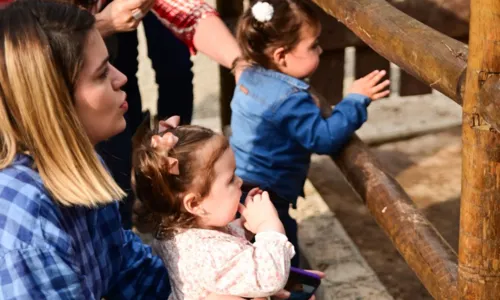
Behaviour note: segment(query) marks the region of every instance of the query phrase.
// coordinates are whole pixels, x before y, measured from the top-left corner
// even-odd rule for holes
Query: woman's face
[[[128,108],[126,97],[126,93],[120,89],[127,81],[127,77],[109,63],[109,55],[105,44],[100,34],[94,29],[89,33],[84,50],[84,61],[75,86],[75,106],[77,114],[90,140],[94,145],[111,137],[123,131],[126,126],[124,115]]]

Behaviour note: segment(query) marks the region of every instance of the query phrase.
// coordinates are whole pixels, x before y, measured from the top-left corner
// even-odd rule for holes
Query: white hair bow
[[[271,20],[273,16],[274,12],[274,8],[273,7],[270,3],[266,2],[261,2],[259,1],[253,5],[251,9],[253,17],[258,21],[261,22],[266,22]]]

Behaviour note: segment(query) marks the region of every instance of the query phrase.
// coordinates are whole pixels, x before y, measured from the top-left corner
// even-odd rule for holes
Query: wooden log
[[[220,105],[221,127],[223,131],[225,127],[230,124],[231,116],[230,104],[235,88],[235,81],[234,77],[230,71],[224,67],[219,67],[220,81],[220,95],[219,97]],[[229,28],[234,29],[236,21],[243,11],[243,0],[231,0],[233,1],[216,0],[217,9],[221,17],[227,24]]]
[[[384,0],[312,0],[328,13],[334,16],[348,27],[374,50],[412,75],[461,104],[468,49],[465,44],[446,36],[415,20],[392,6]]]
[[[487,299],[500,299],[500,133],[490,130],[477,113],[486,102],[494,99],[498,100],[500,96],[491,94],[490,89],[498,87],[500,76],[500,8],[500,2],[496,0],[471,0],[471,16],[469,40],[469,56],[463,108],[463,124],[462,128],[463,152],[462,193],[460,217],[458,285],[460,299],[482,300]],[[483,97],[494,97],[489,99]]]
[[[388,3],[417,20],[442,33],[455,38],[460,38],[467,35],[469,30],[468,23],[470,13],[469,4],[469,0],[424,0],[390,0]],[[320,9],[317,9],[317,13],[323,25],[323,30],[320,39],[320,43],[325,50],[330,50],[343,48],[351,46],[361,46],[365,44],[352,32],[334,18],[324,12]]]
[[[350,143],[338,157],[333,158],[345,176],[364,201],[376,221],[390,238],[395,246],[434,298],[450,300],[457,299],[457,274],[456,253],[414,205],[412,201],[395,179],[386,172],[365,144],[355,135]]]

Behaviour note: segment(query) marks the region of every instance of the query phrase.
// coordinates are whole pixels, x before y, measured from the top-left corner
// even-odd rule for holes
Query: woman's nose
[[[113,76],[112,83],[113,89],[118,90],[122,88],[127,82],[128,80],[125,74],[124,74],[117,69],[113,66],[111,66],[113,70]]]

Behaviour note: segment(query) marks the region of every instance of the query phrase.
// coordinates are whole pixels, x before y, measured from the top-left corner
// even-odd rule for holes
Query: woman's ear
[[[191,214],[201,217],[205,216],[207,214],[205,210],[201,207],[201,200],[199,195],[195,193],[188,193],[188,194],[184,196],[183,201],[184,208]]]
[[[272,56],[274,64],[280,68],[282,68],[286,67],[286,62],[285,58],[286,56],[286,52],[284,47],[279,47],[273,51]]]

